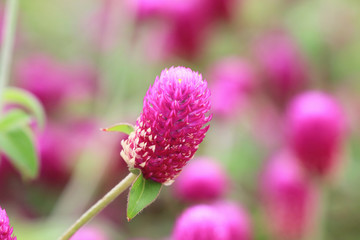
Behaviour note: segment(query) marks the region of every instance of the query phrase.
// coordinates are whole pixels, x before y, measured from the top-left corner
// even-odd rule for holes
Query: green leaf
[[[107,128],[104,128],[100,130],[108,132],[112,131],[121,132],[129,135],[130,133],[134,131],[134,126],[130,124],[126,123],[118,123],[120,124],[116,124]]]
[[[152,203],[158,196],[160,192],[162,185],[162,184],[149,179],[145,179],[141,173],[137,178],[130,190],[128,198],[127,211],[127,217],[128,221],[129,221],[133,218],[141,211],[146,207]]]
[[[30,123],[30,116],[23,111],[18,109],[14,109],[7,113],[4,117],[0,119],[0,132],[3,131],[8,131],[19,127],[24,126]]]
[[[15,167],[19,170],[22,175],[24,179],[31,179],[35,178],[38,174],[38,167],[39,169],[38,159],[35,148],[33,136],[31,131],[28,127],[24,126],[24,127],[12,129],[8,131],[4,132],[0,132],[0,145],[1,149],[9,158],[12,162]]]
[[[33,114],[37,121],[38,126],[43,129],[45,122],[45,114],[42,106],[38,99],[32,94],[28,91],[17,88],[9,87],[11,88],[6,88],[4,92],[3,93],[3,99],[5,103],[16,104],[20,105]]]

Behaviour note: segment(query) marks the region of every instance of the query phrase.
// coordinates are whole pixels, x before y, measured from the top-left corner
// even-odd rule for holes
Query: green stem
[[[137,177],[137,175],[132,173],[128,173],[130,174],[126,177],[112,189],[101,199],[96,203],[87,211],[57,240],[67,240],[78,230],[85,224],[89,221],[97,214],[102,210],[108,205],[131,185]]]
[[[3,90],[7,83],[9,76],[11,59],[13,51],[14,39],[16,24],[18,5],[18,0],[7,0],[6,3],[5,10],[3,34],[3,38],[1,51],[0,62],[0,96],[1,96]],[[0,97],[0,105],[0,109],[2,109],[2,98]]]

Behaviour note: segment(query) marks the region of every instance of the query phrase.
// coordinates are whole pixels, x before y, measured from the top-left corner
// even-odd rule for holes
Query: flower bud
[[[182,173],[177,179],[174,185],[174,190],[177,197],[182,200],[187,202],[208,201],[217,199],[222,196],[226,192],[228,185],[228,179],[226,173],[218,163],[213,160],[206,158],[198,158],[193,161],[183,169]]]
[[[136,168],[140,169],[144,177],[162,183],[171,184],[175,178],[186,164],[193,156],[204,138],[209,126],[205,126],[211,119],[211,115],[207,116],[210,109],[210,91],[207,86],[207,82],[203,80],[201,75],[188,68],[180,67],[172,67],[169,69],[165,69],[160,76],[156,78],[154,85],[150,87],[144,99],[144,104],[142,112],[136,123],[135,130],[129,135],[128,139],[122,141],[123,150],[121,155],[130,168]]]
[[[18,239],[14,236],[12,236],[13,234],[13,229],[10,225],[9,219],[5,210],[0,207],[0,240],[14,240]]]
[[[313,91],[302,94],[294,99],[289,107],[287,116],[288,132],[289,141],[292,149],[306,170],[313,174],[322,176],[331,172],[336,164],[343,139],[345,130],[345,120],[341,109],[335,99],[325,93]]]
[[[315,188],[308,179],[305,178],[298,163],[294,157],[287,153],[282,153],[275,156],[268,162],[261,179],[261,194],[265,209],[268,224],[274,235],[279,239],[288,239],[286,240],[301,239],[308,232],[314,218],[315,207],[317,207],[317,193]]]

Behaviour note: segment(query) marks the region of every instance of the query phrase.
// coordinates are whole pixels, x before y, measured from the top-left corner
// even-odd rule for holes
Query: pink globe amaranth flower
[[[172,68],[163,70],[160,76],[156,78],[154,85],[150,87],[144,99],[144,104],[142,112],[136,123],[135,131],[130,134],[127,140],[122,141],[123,150],[121,155],[130,168],[136,168],[140,169],[144,177],[165,184],[171,184],[175,178],[186,164],[194,155],[209,128],[209,125],[205,126],[211,119],[211,115],[207,116],[211,106],[210,99],[210,91],[207,86],[207,82],[203,80],[201,74],[184,67],[170,67]]]
[[[18,239],[14,236],[12,236],[13,234],[13,229],[10,225],[9,219],[5,210],[0,207],[0,240],[14,240]]]
[[[221,201],[214,204],[214,205],[222,215],[226,222],[229,230],[229,240],[248,240],[252,239],[252,232],[250,219],[247,213],[243,207],[236,203],[224,201]]]
[[[187,202],[208,201],[217,199],[224,195],[228,187],[229,180],[228,179],[226,173],[222,168],[220,164],[213,160],[208,158],[203,157],[195,159],[183,169],[182,173],[177,179],[174,186],[175,195],[180,199]]]
[[[308,70],[304,59],[294,41],[288,36],[283,33],[275,32],[263,37],[256,46],[256,54],[261,68],[263,72],[264,86],[275,101],[281,104],[285,103],[295,94],[305,87],[308,81]]]
[[[94,85],[94,74],[90,68],[81,65],[77,66],[65,65],[46,55],[37,55],[28,58],[22,61],[17,68],[17,81],[19,86],[28,90],[38,97],[48,112],[54,111],[68,98],[74,98],[76,101],[83,96],[85,91],[91,94],[96,87]]]
[[[219,202],[214,204],[208,205],[203,204],[190,207],[184,211],[176,221],[173,231],[172,236],[172,240],[248,240],[252,239],[250,222],[247,214],[244,209],[235,203],[227,202]]]
[[[253,68],[245,61],[236,57],[228,57],[217,62],[212,66],[209,75],[212,82],[210,86],[212,93],[212,106],[215,116],[226,117],[233,117],[236,112],[240,111],[243,106],[246,102],[250,94],[255,89],[255,79]]]
[[[311,91],[302,94],[295,98],[289,107],[287,117],[287,128],[290,145],[292,149],[305,169],[310,173],[321,176],[327,175],[333,170],[339,159],[339,153],[344,139],[345,131],[345,119],[341,107],[333,97],[325,93],[315,91]]]
[[[176,221],[175,226],[173,230],[172,237],[173,240],[230,240],[230,232],[226,222],[224,218],[221,214],[214,206],[208,205],[196,205],[185,210]]]
[[[110,238],[106,236],[106,235],[104,232],[97,228],[91,227],[83,227],[73,235],[70,239],[71,240],[109,240]]]
[[[300,239],[308,233],[313,222],[315,215],[318,199],[316,188],[312,184],[309,179],[306,178],[296,160],[291,154],[283,152],[273,157],[267,164],[261,178],[260,184],[261,196],[264,204],[268,225],[275,236],[280,239],[286,239],[291,240]]]

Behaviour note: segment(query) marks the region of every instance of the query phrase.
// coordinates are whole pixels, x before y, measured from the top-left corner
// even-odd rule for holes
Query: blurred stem
[[[2,35],[3,36],[2,43],[0,63],[0,96],[2,95],[3,90],[8,82],[9,76],[11,59],[13,51],[14,39],[16,24],[18,5],[18,0],[7,0],[5,8],[4,25]],[[2,109],[2,98],[0,97],[0,109]]]
[[[132,183],[133,183],[137,176],[136,174],[130,173],[129,173],[127,177],[126,177],[118,184],[112,189],[101,199],[96,203],[79,218],[63,235],[63,236],[58,239],[61,240],[67,240],[78,230],[85,224],[89,221],[102,210],[108,205],[117,197],[129,187],[130,187]]]

